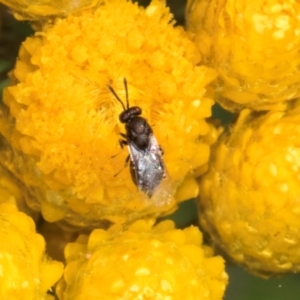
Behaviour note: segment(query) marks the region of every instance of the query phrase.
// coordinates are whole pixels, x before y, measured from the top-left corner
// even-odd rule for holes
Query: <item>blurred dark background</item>
[[[278,278],[264,279],[252,275],[240,267],[235,265],[231,262],[227,262],[227,271],[229,275],[229,285],[226,292],[225,300],[300,300],[300,275],[290,275]],[[14,66],[20,44],[27,36],[33,34],[33,32],[28,22],[19,22],[14,19],[7,8],[0,4],[0,24],[1,28],[0,33],[0,90],[2,98],[2,90],[8,83],[7,76],[7,72]],[[173,219],[177,224],[178,227],[182,228],[191,224],[197,224],[196,206],[194,200],[190,200],[182,203],[179,210],[169,218]],[[178,25],[184,25],[184,9],[186,4],[186,0],[168,0],[166,4],[170,6]],[[230,121],[230,115],[216,105],[213,109],[213,115],[224,123]],[[148,6],[150,0],[139,0],[140,5]]]

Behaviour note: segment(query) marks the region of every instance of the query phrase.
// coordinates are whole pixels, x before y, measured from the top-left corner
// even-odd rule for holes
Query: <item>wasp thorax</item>
[[[151,128],[145,119],[141,117],[134,117],[127,123],[126,128],[127,130],[131,130],[134,131],[135,135],[144,134],[148,134],[152,133],[152,129]]]
[[[142,114],[142,111],[140,107],[134,106],[127,109],[120,114],[119,119],[121,123],[127,123],[132,117],[137,116]]]
[[[152,130],[145,118],[133,116],[126,124],[126,127],[127,135],[129,138],[139,149],[144,150],[149,147],[149,141],[152,134]]]

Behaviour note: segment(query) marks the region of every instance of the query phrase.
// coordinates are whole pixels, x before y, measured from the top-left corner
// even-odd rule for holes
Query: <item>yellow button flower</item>
[[[128,230],[121,232],[114,227],[106,231],[99,229],[94,230],[89,237],[80,236],[77,242],[68,244],[65,250],[67,264],[64,274],[64,279],[57,288],[60,299],[68,300],[95,299],[120,299],[129,300],[133,299],[192,300],[200,299],[207,300],[218,300],[222,299],[227,282],[227,275],[224,270],[224,260],[218,256],[213,256],[210,248],[202,246],[202,235],[197,227],[190,227],[183,230],[176,229],[173,221],[165,221],[153,227],[153,221],[140,220],[133,224]]]
[[[63,270],[63,264],[56,261],[51,261],[46,258],[44,253],[45,247],[45,242],[41,235],[36,234],[33,220],[22,212],[18,212],[17,207],[10,203],[2,203],[0,206],[0,240],[2,241],[0,244],[0,291],[1,299],[9,299],[40,300],[49,298],[46,294],[49,289],[58,281],[62,274]]]
[[[4,91],[5,106],[1,107],[0,131],[5,138],[0,156],[1,162],[27,186],[30,193],[29,204],[33,209],[41,210],[45,219],[50,222],[63,220],[78,226],[106,226],[112,223],[121,223],[146,216],[156,216],[174,209],[178,201],[186,200],[199,194],[194,177],[207,162],[214,129],[204,119],[210,116],[213,102],[206,88],[216,76],[216,71],[200,65],[200,54],[181,27],[173,27],[171,14],[161,1],[154,1],[146,9],[124,0],[110,0],[98,8],[81,12],[64,19],[56,19],[53,25],[48,25],[24,42],[14,71],[11,77],[14,84]],[[108,87],[108,84],[126,105],[124,78],[128,81],[129,105],[142,108],[142,116],[147,119],[159,144],[164,152],[163,159],[167,169],[172,187],[167,195],[143,200],[131,178],[129,168],[123,168],[129,153],[126,147],[122,150],[119,143],[120,134],[125,132],[124,125],[118,120],[123,108]],[[171,198],[177,187],[179,195]],[[158,191],[165,192],[159,186]]]
[[[199,211],[201,223],[206,230],[212,235],[213,240],[227,252],[235,261],[244,265],[252,272],[266,275],[274,273],[300,272],[300,208],[299,204],[300,186],[300,142],[299,138],[300,126],[299,120],[300,112],[300,107],[299,104],[289,112],[270,112],[266,114],[252,113],[248,110],[243,110],[235,126],[230,130],[222,134],[220,139],[212,150],[210,170],[201,179],[200,188]]]
[[[281,108],[285,102],[300,96],[300,74],[299,69],[300,63],[298,54],[300,47],[300,25],[299,21],[300,3],[294,0],[224,0],[214,0],[210,1],[196,0],[189,0],[187,11],[187,28],[193,35],[193,39],[201,52],[206,63],[216,68],[219,73],[219,80],[216,85],[218,100],[224,107],[230,110],[237,110],[243,107],[247,107],[257,110],[268,110],[274,108]]]

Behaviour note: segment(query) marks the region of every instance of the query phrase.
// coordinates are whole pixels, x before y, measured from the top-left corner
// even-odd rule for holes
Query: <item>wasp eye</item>
[[[142,110],[141,108],[137,106],[134,106],[129,109],[131,112],[131,114],[137,116],[142,114]]]
[[[125,111],[124,111],[119,115],[119,119],[121,123],[127,123],[130,118],[130,113],[129,115],[128,110]]]

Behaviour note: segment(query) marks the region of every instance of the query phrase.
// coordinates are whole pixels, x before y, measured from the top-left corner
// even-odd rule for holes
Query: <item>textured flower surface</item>
[[[121,232],[112,227],[107,231],[100,229],[93,230],[89,238],[80,235],[76,243],[68,244],[65,251],[66,258],[68,263],[64,273],[64,281],[61,281],[58,287],[59,298],[64,300],[73,299],[113,299],[171,299],[175,300],[188,299],[194,300],[199,299],[209,299],[213,300],[222,299],[227,281],[227,275],[224,270],[224,261],[220,256],[213,256],[212,249],[202,245],[202,235],[197,227],[190,227],[183,230],[176,229],[174,223],[168,220],[152,227],[153,222],[141,220],[131,225],[128,230]]]
[[[208,84],[215,79],[216,71],[199,65],[200,57],[198,50],[181,27],[173,27],[170,13],[161,1],[154,1],[145,9],[125,0],[110,0],[98,8],[70,15],[65,19],[57,19],[53,25],[46,25],[43,30],[24,42],[15,69],[10,76],[14,84],[4,91],[4,105],[1,110],[0,130],[5,139],[0,156],[1,162],[27,186],[30,194],[29,205],[36,210],[41,210],[45,219],[51,222],[63,219],[72,224],[82,226],[98,226],[123,222],[149,215],[159,215],[175,208],[177,202],[194,197],[198,194],[198,187],[193,177],[199,173],[208,160],[210,143],[214,134],[214,128],[206,122],[205,118],[210,116],[213,102],[207,91]],[[128,153],[127,149],[121,149],[119,144],[120,134],[125,132],[124,124],[120,123],[119,116],[123,109],[109,89],[109,84],[121,99],[126,101],[123,78],[127,78],[130,106],[141,106],[143,117],[147,119],[159,144],[164,151],[164,159],[174,191],[179,187],[177,194],[168,201],[163,198],[143,200],[131,178],[129,168],[123,168]]]
[[[0,238],[2,242],[0,244],[0,291],[1,299],[14,299],[35,300],[50,299],[46,293],[59,279],[63,272],[63,263],[48,260],[44,254],[45,244],[43,237],[35,232],[35,225],[31,218],[17,210],[16,206],[10,203],[2,203],[0,206]]]
[[[253,272],[266,275],[274,273],[299,272],[300,268],[300,168],[300,143],[299,139],[300,125],[299,120],[300,108],[298,103],[290,112],[272,112],[265,114],[252,113],[248,110],[243,110],[235,126],[228,132],[224,132],[212,151],[210,170],[203,177],[200,184],[201,188],[199,203],[199,212],[202,226],[211,234],[213,240],[227,252],[235,261],[244,265]]]
[[[218,71],[220,76],[216,88],[218,95],[218,100],[226,109],[237,110],[243,107],[247,107],[257,110],[266,110],[281,107],[287,101],[299,97],[300,93],[300,75],[299,70],[300,62],[298,53],[300,48],[300,25],[299,21],[300,7],[299,1],[291,0],[255,0],[214,0],[210,1],[204,0],[189,0],[187,8],[187,26],[189,31],[194,34],[193,38],[208,65],[215,67]]]

